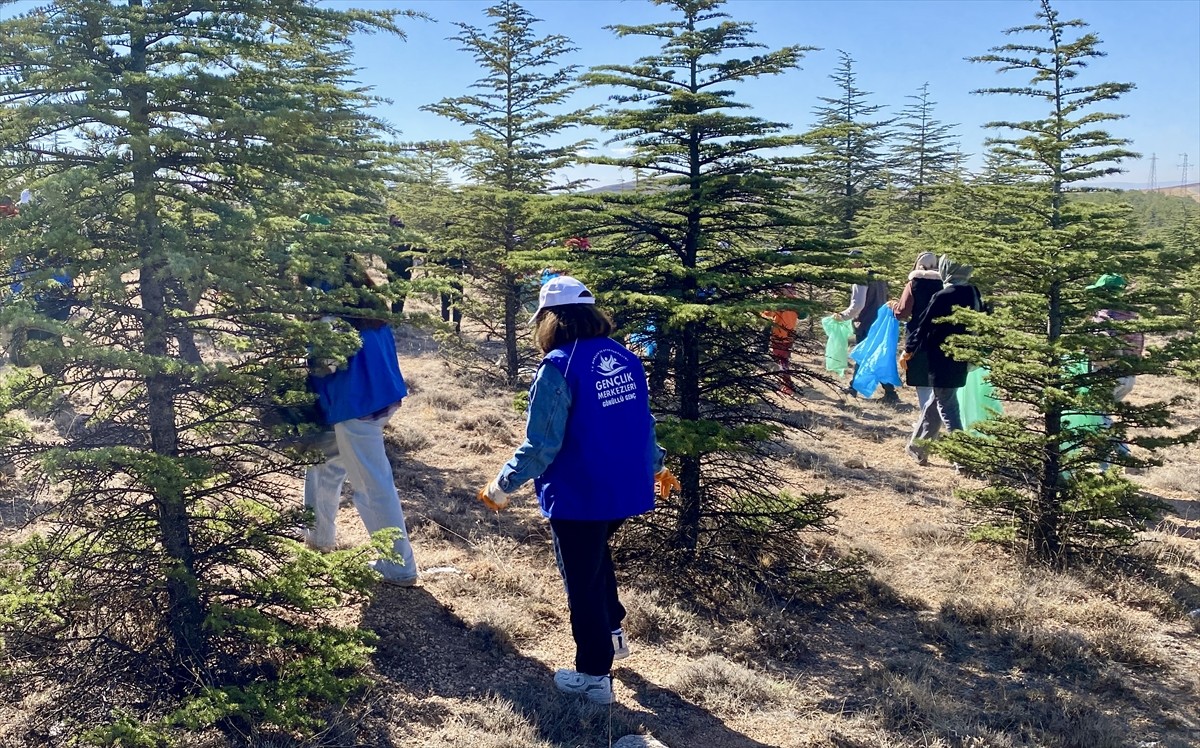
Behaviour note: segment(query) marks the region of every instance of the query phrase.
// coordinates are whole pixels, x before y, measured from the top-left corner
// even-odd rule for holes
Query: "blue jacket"
[[[317,401],[324,424],[329,425],[357,418],[369,417],[402,400],[407,391],[399,366],[392,329],[388,326],[359,330],[362,346],[348,361],[345,367],[326,376],[309,376],[310,389],[317,395]]]
[[[531,389],[527,440],[497,477],[500,488],[509,493],[533,476],[543,515],[555,519],[580,520],[619,520],[651,510],[654,505],[653,475],[661,468],[663,455],[654,438],[654,420],[650,413],[645,373],[638,358],[614,340],[605,337],[582,340],[545,356]]]

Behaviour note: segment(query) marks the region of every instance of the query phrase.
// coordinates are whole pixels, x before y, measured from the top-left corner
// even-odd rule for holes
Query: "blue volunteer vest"
[[[572,396],[563,443],[550,467],[534,481],[543,515],[553,519],[578,520],[618,520],[654,509],[654,468],[651,457],[655,437],[645,372],[639,357],[608,337],[581,339],[546,355],[541,366],[555,366],[564,376]]]
[[[388,325],[376,329],[362,329],[359,333],[362,344],[359,350],[349,358],[346,367],[326,376],[309,376],[310,387],[315,394],[325,424],[330,425],[351,419],[367,417],[400,401],[408,393],[399,366],[392,329]]]

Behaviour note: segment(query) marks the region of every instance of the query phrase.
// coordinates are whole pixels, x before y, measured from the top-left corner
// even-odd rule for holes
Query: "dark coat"
[[[909,281],[909,291],[913,300],[911,319],[907,327],[910,333],[918,325],[919,321],[936,294],[942,290],[943,285],[940,279],[924,278],[917,277]],[[908,363],[905,382],[908,386],[917,387],[930,387],[928,357],[926,351],[922,350],[915,353]]]
[[[928,306],[909,330],[905,346],[906,351],[915,354],[924,353],[927,361],[928,386],[939,388],[960,388],[965,386],[969,367],[967,363],[950,357],[945,348],[946,339],[954,335],[963,335],[967,332],[965,326],[960,323],[954,324],[943,321],[952,314],[955,309],[961,307],[983,311],[982,299],[977,288],[970,285],[945,287],[933,296]]]

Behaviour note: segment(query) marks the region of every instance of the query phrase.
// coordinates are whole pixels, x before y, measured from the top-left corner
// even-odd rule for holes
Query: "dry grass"
[[[682,695],[712,710],[720,715],[731,715],[758,710],[766,710],[782,705],[788,700],[791,690],[788,685],[761,673],[729,661],[717,655],[708,655],[683,667],[671,680],[671,685]]]
[[[1130,571],[1062,574],[1025,567],[996,548],[969,543],[963,533],[969,519],[953,493],[969,483],[942,464],[919,469],[901,455],[912,413],[890,411],[870,401],[843,405],[829,392],[817,392],[803,418],[816,437],[795,437],[782,455],[790,477],[813,491],[828,487],[843,495],[833,548],[863,553],[873,578],[860,599],[821,610],[785,610],[761,600],[731,600],[718,619],[674,596],[669,580],[638,580],[623,593],[634,656],[618,665],[617,733],[649,730],[672,746],[857,746],[863,748],[1005,748],[1121,746],[1158,742],[1157,748],[1178,748],[1200,742],[1200,646],[1188,603],[1200,588],[1200,541],[1190,534],[1186,503],[1177,518],[1147,532],[1141,558],[1152,574]],[[455,488],[423,487],[409,505],[421,562],[452,563],[465,572],[424,583],[439,604],[463,622],[470,647],[504,663],[491,684],[522,674],[536,698],[436,696],[442,715],[423,731],[402,711],[392,716],[414,728],[413,746],[473,745],[606,746],[608,721],[577,702],[560,699],[547,684],[552,670],[572,664],[568,619],[543,522],[525,491],[500,518],[478,511],[466,491],[490,477],[520,439],[523,423],[507,392],[481,392],[450,379],[437,361],[420,357],[405,367],[419,379],[421,396],[394,421],[391,431],[410,429],[437,437],[402,459]],[[1167,465],[1138,477],[1150,491],[1185,500],[1185,491],[1167,492],[1171,469],[1183,475],[1200,468],[1200,450],[1170,455]],[[388,671],[399,687],[413,678]]]
[[[462,705],[446,722],[433,737],[437,745],[452,746],[470,746],[474,748],[553,748],[553,744],[539,738],[537,728],[508,701],[498,696],[489,696]]]
[[[560,696],[550,682],[554,669],[573,665],[569,618],[546,527],[527,488],[516,494],[511,509],[497,516],[480,509],[473,492],[493,475],[522,437],[523,423],[508,391],[453,377],[424,334],[406,331],[397,339],[411,396],[388,428],[389,446],[420,566],[454,566],[462,573],[429,576],[415,590],[382,590],[368,609],[344,611],[380,635],[374,673],[378,685],[360,709],[367,715],[355,726],[357,746],[525,748],[604,748],[612,737],[649,731],[673,748],[1094,748],[1141,745],[1170,748],[1200,745],[1200,619],[1187,614],[1200,607],[1200,499],[1193,476],[1200,472],[1200,447],[1179,448],[1137,479],[1147,491],[1172,501],[1177,514],[1146,530],[1136,566],[1067,573],[1025,567],[1001,550],[965,540],[969,519],[953,491],[971,483],[940,463],[920,469],[901,454],[912,416],[868,401],[844,402],[830,390],[811,391],[800,418],[815,434],[795,436],[779,456],[788,478],[813,491],[829,488],[842,495],[831,550],[862,553],[870,578],[859,593],[818,607],[746,598],[728,601],[720,611],[702,611],[677,595],[670,579],[623,579],[624,625],[635,651],[614,670],[619,703],[610,711]],[[362,543],[366,536],[353,509],[344,508],[338,520],[342,544]],[[1189,387],[1166,380],[1139,382],[1133,398],[1188,393]],[[20,720],[9,704],[0,744],[19,746]],[[5,492],[0,518],[17,513],[19,498]],[[1200,422],[1194,408],[1181,418],[1180,428]]]

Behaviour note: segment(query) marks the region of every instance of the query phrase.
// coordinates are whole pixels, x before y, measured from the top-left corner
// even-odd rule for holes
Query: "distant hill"
[[[1174,196],[1185,196],[1200,202],[1200,182],[1190,184],[1168,187],[1162,187],[1151,190],[1147,189],[1141,191]]]

